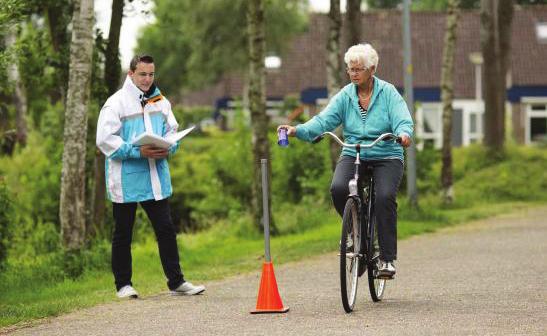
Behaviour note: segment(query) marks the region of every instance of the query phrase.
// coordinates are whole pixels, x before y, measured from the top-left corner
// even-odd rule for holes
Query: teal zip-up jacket
[[[412,137],[413,133],[413,121],[406,104],[402,97],[393,85],[374,76],[374,81],[372,97],[368,107],[367,115],[364,121],[362,120],[359,107],[357,91],[357,85],[353,83],[348,84],[332,98],[326,108],[307,122],[296,126],[296,137],[301,140],[310,142],[324,132],[332,131],[340,125],[343,126],[344,141],[353,144],[359,143],[368,144],[384,133],[393,133],[398,136],[405,134]],[[390,141],[380,142],[371,148],[361,150],[361,159],[366,160],[389,159],[397,159],[404,160],[403,149],[400,144]],[[357,156],[354,148],[343,148],[341,155]]]

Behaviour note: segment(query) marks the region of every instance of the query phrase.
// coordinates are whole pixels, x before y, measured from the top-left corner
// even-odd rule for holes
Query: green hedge
[[[181,143],[180,152],[173,157],[170,163],[174,192],[170,202],[174,219],[180,229],[187,231],[197,230],[207,227],[221,219],[242,216],[250,211],[251,201],[252,168],[251,139],[250,129],[241,128],[236,131],[225,133],[213,133],[208,136],[191,136]],[[270,134],[271,166],[271,190],[272,204],[295,203],[308,199],[324,204],[330,199],[328,192],[331,174],[327,144],[312,145],[293,140],[288,148],[277,147],[275,130],[271,129]]]
[[[7,257],[7,250],[9,246],[10,238],[12,234],[11,219],[12,214],[11,211],[12,206],[8,191],[2,176],[0,174],[0,270],[3,270],[4,263]]]

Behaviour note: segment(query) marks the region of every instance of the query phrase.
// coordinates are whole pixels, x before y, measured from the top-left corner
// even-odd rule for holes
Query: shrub
[[[11,213],[12,206],[8,191],[6,186],[1,175],[0,176],[0,270],[2,269],[5,261],[7,257],[7,252],[9,245],[11,235],[12,231],[11,224],[11,219],[12,211]]]
[[[300,141],[295,138],[290,138],[290,143],[288,147],[281,147],[277,145],[277,136],[274,130],[270,130],[270,138],[272,157],[272,201],[277,204],[281,204],[285,202],[292,203],[298,203],[305,198],[309,198],[313,201],[323,204],[330,201],[330,195],[329,191],[331,179],[333,174],[330,161],[329,142],[325,141],[313,145],[309,143]]]
[[[172,109],[176,119],[180,126],[179,128],[185,128],[193,124],[197,124],[204,119],[208,119],[213,117],[213,109],[209,106],[187,107],[178,106],[174,106]]]
[[[545,162],[547,162],[547,152],[538,148],[509,146],[506,150],[506,159],[496,164],[484,164],[482,169],[462,171],[460,179],[456,182],[457,192],[456,196],[459,203],[466,204],[493,201],[524,201],[547,200],[547,178],[545,178]],[[491,159],[486,151],[480,157],[472,148],[465,159],[458,164],[466,166],[472,165],[472,162],[487,162]]]
[[[211,133],[209,137],[190,137],[181,143],[180,153],[173,157],[170,166],[174,192],[170,203],[174,221],[183,231],[196,230],[209,226],[220,219],[240,216],[250,211],[253,167],[250,128],[240,121],[234,132]],[[276,145],[277,137],[273,127],[269,132],[271,159],[271,190],[272,204],[297,203],[306,198],[316,203],[330,202],[329,187],[332,174],[329,158],[328,143],[313,145],[296,140],[292,141],[289,148],[281,148]]]
[[[59,231],[58,218],[61,166],[61,158],[62,148],[57,141],[50,137],[45,138],[35,131],[30,131],[27,146],[16,151],[12,157],[0,157],[0,174],[4,175],[6,184],[9,189],[13,213],[11,220],[13,224],[11,228],[12,236],[12,243],[9,251],[15,255],[33,257],[39,254],[51,252],[59,248]]]

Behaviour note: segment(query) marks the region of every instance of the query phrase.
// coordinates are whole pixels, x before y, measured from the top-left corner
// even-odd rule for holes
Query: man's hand
[[[411,141],[410,137],[406,134],[405,135],[404,133],[400,135],[401,139],[401,145],[406,148],[407,147],[409,147],[411,143]]]
[[[157,159],[161,159],[167,157],[169,153],[167,149],[158,148],[153,146],[154,145],[144,145],[140,147],[140,152],[142,157]]]
[[[279,125],[277,129],[277,130],[279,133],[279,129],[284,128],[287,130],[287,135],[293,137],[296,135],[296,127],[295,127],[288,125]]]

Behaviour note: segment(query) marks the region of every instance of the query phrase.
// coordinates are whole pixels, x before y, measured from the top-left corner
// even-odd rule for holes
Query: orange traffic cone
[[[264,313],[284,313],[288,311],[290,307],[284,307],[281,298],[279,294],[275,276],[272,262],[264,262],[263,267],[259,291],[257,301],[256,310],[250,312],[253,314]]]

